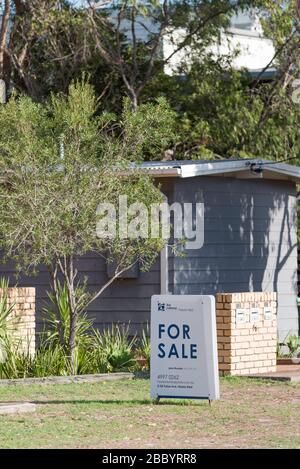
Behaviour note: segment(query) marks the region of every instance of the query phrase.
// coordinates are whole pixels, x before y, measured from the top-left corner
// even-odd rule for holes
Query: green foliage
[[[107,68],[101,59],[95,47],[95,39],[87,22],[85,9],[75,8],[74,3],[63,0],[32,0],[23,2],[24,8],[21,14],[15,14],[11,11],[12,39],[9,45],[12,54],[18,57],[26,50],[26,59],[22,65],[22,71],[13,61],[11,69],[12,74],[11,78],[14,88],[29,95],[40,102],[48,98],[52,92],[62,92],[66,93],[72,80],[79,78],[84,71],[89,71],[93,82],[99,90],[106,88],[112,102],[115,103],[115,99],[107,83],[115,74]],[[99,33],[99,40],[107,39],[108,33],[103,27],[103,32]]]
[[[13,341],[10,334],[9,321],[9,316],[14,308],[14,303],[9,304],[8,299],[8,295],[9,281],[4,278],[0,278],[0,363],[6,360],[6,349],[7,343]]]
[[[51,348],[60,345],[67,351],[68,349],[70,330],[70,323],[71,311],[69,301],[68,290],[65,284],[61,285],[58,281],[56,295],[52,292],[47,293],[49,301],[43,309],[45,321],[45,331],[43,335],[43,340],[45,344]],[[88,347],[91,343],[91,330],[93,322],[85,313],[80,313],[76,323],[75,342],[76,348]],[[76,301],[81,312],[81,304],[84,300],[86,293],[84,286],[77,286],[75,293]]]
[[[76,258],[88,252],[94,252],[109,260],[113,259],[116,266],[115,276],[138,262],[142,269],[147,270],[154,261],[165,243],[163,239],[150,237],[150,224],[146,233],[134,239],[117,232],[115,237],[97,235],[96,229],[99,218],[97,210],[100,203],[112,204],[118,211],[120,196],[127,197],[128,205],[138,202],[148,208],[149,220],[151,215],[150,204],[162,202],[162,194],[150,176],[132,168],[131,163],[140,163],[148,153],[152,155],[166,145],[172,129],[172,114],[165,100],[161,99],[154,104],[145,104],[134,113],[126,100],[120,122],[116,125],[111,115],[106,113],[96,115],[98,101],[85,76],[81,80],[70,84],[68,96],[52,95],[47,105],[39,104],[24,96],[13,96],[6,106],[0,107],[0,172],[3,176],[4,184],[0,184],[0,208],[2,215],[0,221],[0,245],[6,257],[14,261],[18,272],[30,274],[36,273],[41,264],[46,265],[51,273],[52,289],[55,293],[58,271],[65,281],[64,297],[68,297],[68,304],[55,298],[58,320],[66,323],[68,314],[66,308],[70,308],[68,347],[75,372],[83,352],[76,349],[77,319],[90,303],[106,289],[111,280],[100,286],[94,296],[87,294],[77,281]],[[60,345],[66,348],[66,337],[60,336]],[[168,118],[168,126],[162,126],[163,118]]]
[[[134,363],[133,346],[136,338],[129,339],[128,332],[128,328],[122,328],[117,325],[113,325],[110,329],[105,330],[103,333],[95,332],[95,347],[97,351],[95,357],[99,357],[99,361],[106,364],[108,372],[120,371],[131,367]]]
[[[49,303],[44,307],[45,329],[42,335],[42,346],[38,349],[36,360],[41,361],[41,369],[45,371],[47,367],[43,365],[49,360],[51,367],[51,361],[54,360],[54,364],[62,364],[58,374],[83,374],[105,372],[107,367],[103,361],[101,353],[98,353],[95,333],[93,329],[93,320],[89,318],[86,313],[82,312],[81,303],[84,302],[87,294],[84,285],[76,287],[75,296],[79,311],[75,327],[75,347],[73,364],[71,365],[69,344],[70,340],[70,324],[71,312],[67,286],[57,282],[56,293],[48,292]]]
[[[52,344],[50,348],[47,344],[42,344],[37,350],[34,357],[27,357],[28,361],[32,363],[32,367],[30,373],[33,377],[54,376],[64,375],[67,374],[68,365],[68,361],[63,349],[60,345],[56,344]]]
[[[73,364],[70,363],[70,358],[63,347],[58,343],[54,341],[50,343],[42,337],[39,347],[34,355],[24,351],[19,344],[13,344],[7,337],[3,343],[5,352],[5,357],[0,363],[0,379],[14,379],[30,377],[60,376],[76,374],[76,375],[124,371],[134,368],[135,364],[133,349],[135,338],[129,340],[128,331],[117,326],[112,326],[112,328],[107,330],[102,334],[97,331],[90,330],[90,339],[89,344],[85,341],[75,348],[75,360]]]
[[[92,89],[86,82],[79,82],[70,86],[69,97],[53,96],[49,106],[42,106],[26,97],[12,98],[6,106],[0,109],[0,151],[3,156],[0,163],[0,171],[8,176],[8,185],[0,185],[0,208],[3,215],[0,222],[1,244],[9,258],[13,258],[22,271],[31,272],[41,263],[49,265],[59,257],[81,255],[88,251],[116,253],[114,257],[123,256],[123,261],[129,265],[135,260],[145,263],[159,252],[162,246],[161,240],[144,239],[135,245],[128,239],[118,239],[113,242],[95,237],[96,211],[99,203],[105,201],[118,206],[118,195],[127,195],[129,204],[137,199],[147,205],[161,201],[161,195],[150,177],[136,172],[126,178],[118,173],[117,168],[127,169],[129,162],[142,161],[145,147],[153,137],[159,143],[159,129],[161,125],[161,115],[168,113],[166,103],[162,100],[155,105],[147,105],[134,114],[125,106],[118,134],[103,125],[103,120],[94,117],[97,101]],[[62,163],[59,147],[61,140],[64,146],[64,159]],[[167,132],[162,128],[162,141],[167,142]],[[16,225],[20,229],[15,232]]]
[[[67,374],[68,366],[68,360],[62,348],[58,345],[50,348],[41,345],[34,356],[22,350],[18,345],[7,342],[6,347],[6,358],[4,362],[0,363],[0,378],[5,379],[17,379],[31,377],[58,376]]]
[[[294,335],[287,335],[283,342],[277,344],[277,356],[281,358],[288,357],[293,358],[299,356],[300,358],[300,339],[297,335],[293,334]],[[286,349],[288,349],[288,354],[286,354]]]
[[[91,348],[86,348],[86,346],[77,347],[75,351],[75,361],[71,366],[70,358],[59,344],[48,344],[42,343],[39,347],[34,355],[29,354],[7,341],[5,345],[5,359],[0,364],[0,379],[15,379],[33,377],[37,377],[58,376],[103,373],[110,370],[110,364],[103,361],[103,355],[101,351]]]
[[[125,99],[124,104],[124,109],[121,118],[121,123],[126,123],[126,143],[130,151],[130,158],[141,162],[145,159],[155,160],[156,159],[161,159],[163,149],[167,148],[170,141],[175,139],[175,123],[176,113],[170,109],[170,107],[164,97],[160,97],[156,99],[156,106],[150,103],[144,103],[139,106],[138,111],[133,113],[129,99]],[[139,132],[137,137],[137,128]]]
[[[4,319],[0,324],[2,361],[0,359],[0,378],[14,379],[32,377],[75,375],[113,372],[130,370],[136,367],[135,357],[137,353],[136,347],[137,337],[130,338],[128,328],[113,325],[102,333],[93,328],[93,320],[88,318],[86,314],[80,313],[77,320],[76,326],[74,360],[70,360],[69,340],[70,328],[70,309],[67,287],[58,282],[56,296],[53,292],[48,293],[49,303],[44,307],[45,319],[45,330],[40,334],[38,347],[34,355],[25,350],[21,341],[14,340],[7,332],[5,319],[12,309],[7,307],[7,299],[5,299],[5,292],[8,284],[2,280],[2,297],[0,305],[4,305],[0,310],[4,312],[0,317]],[[139,341],[138,355],[144,357],[147,361],[148,366],[150,366],[150,342],[147,328]],[[85,293],[84,287],[75,291],[79,301]]]
[[[289,356],[292,357],[296,357],[298,352],[300,349],[300,337],[299,337],[296,335],[290,335],[285,342],[285,345],[288,347],[289,351]]]
[[[14,345],[8,337],[5,342],[5,359],[0,364],[0,379],[14,379],[23,378],[31,376],[32,362],[31,357],[18,350],[18,346]]]
[[[291,95],[291,87],[284,87],[281,82],[277,84],[278,76],[271,82],[254,86],[254,80],[245,70],[237,71],[232,66],[232,56],[217,60],[211,56],[205,56],[182,65],[179,74],[185,78],[167,77],[161,74],[146,88],[143,99],[149,99],[153,96],[161,94],[166,97],[172,108],[176,113],[176,136],[170,147],[173,152],[173,159],[202,159],[260,157],[277,160],[294,157],[298,158],[299,152],[299,141],[298,130],[300,122],[300,105],[292,102]]]
[[[130,338],[128,328],[113,325],[102,333],[93,328],[93,320],[89,319],[85,313],[79,313],[76,325],[74,358],[71,363],[69,345],[70,323],[70,308],[67,287],[58,283],[56,297],[53,292],[48,294],[49,302],[44,308],[45,318],[45,330],[40,334],[38,347],[34,355],[25,350],[22,343],[12,339],[11,335],[7,334],[6,325],[3,321],[3,334],[1,335],[2,357],[0,361],[0,378],[16,379],[20,378],[33,377],[76,375],[133,370],[136,366],[135,356],[145,358],[148,368],[150,367],[150,348],[149,331],[143,331],[142,336],[139,340],[135,337]],[[79,298],[84,294],[84,287],[76,292]],[[6,313],[11,309],[3,308]],[[137,339],[139,345],[136,350]],[[2,285],[7,286],[3,280]],[[4,299],[1,304],[6,304]]]
[[[12,64],[14,85],[41,102],[54,91],[66,93],[72,80],[87,72],[100,100],[96,112],[103,118],[102,111],[115,112],[114,134],[125,118],[122,104],[126,95],[131,101],[125,107],[149,105],[161,97],[171,104],[172,111],[163,104],[151,120],[152,109],[145,107],[140,115],[132,115],[127,127],[128,135],[135,138],[135,144],[128,147],[131,158],[156,160],[161,159],[165,151],[174,158],[183,159],[246,157],[258,156],[271,159],[298,158],[299,152],[298,128],[300,123],[300,106],[291,100],[293,80],[299,77],[300,70],[299,49],[299,20],[295,8],[296,1],[253,0],[175,1],[163,3],[155,0],[149,2],[131,1],[114,2],[111,9],[99,9],[92,15],[89,9],[77,8],[68,1],[33,1],[23,15],[12,18],[13,39],[11,57],[19,57],[23,50],[28,51],[20,69]],[[211,45],[219,43],[221,30],[228,26],[231,16],[237,11],[244,11],[249,8],[257,8],[264,12],[261,17],[265,33],[275,44],[275,55],[272,65],[278,72],[272,82],[259,84],[243,70],[234,71],[233,60],[239,52],[235,51],[221,58],[216,58],[211,52]],[[183,42],[184,60],[172,77],[165,73],[161,52],[162,42],[175,31],[183,28],[187,32]],[[151,23],[151,31],[147,44],[140,40],[138,33],[134,41],[132,35],[138,24],[147,31]],[[111,11],[127,24],[127,40],[110,16]],[[72,108],[61,113],[63,126],[69,124],[70,111],[73,119],[76,113]],[[105,158],[115,158],[120,149],[119,145],[110,145]],[[78,100],[71,98],[78,106],[78,116],[88,109],[78,93]],[[66,136],[71,150],[76,147],[76,139]],[[87,93],[83,92],[87,103],[91,103]],[[175,116],[176,132],[172,126]],[[12,141],[16,134],[11,132]],[[164,29],[159,29],[163,21]]]
[[[150,367],[151,349],[151,344],[150,337],[149,328],[148,325],[146,329],[147,330],[143,329],[141,339],[140,337],[138,348],[137,346],[136,353],[136,357],[144,359],[146,363],[146,367],[149,371]]]
[[[190,44],[190,52],[185,55],[177,70],[173,76],[168,76],[162,71],[156,74],[146,87],[141,97],[141,101],[150,100],[157,96],[164,96],[176,113],[176,137],[170,146],[172,159],[202,159],[260,157],[275,160],[295,157],[295,164],[299,158],[299,139],[298,130],[300,122],[300,105],[292,101],[293,81],[300,76],[299,36],[300,28],[299,20],[295,12],[295,0],[283,2],[271,0],[258,2],[249,2],[250,6],[260,7],[264,12],[262,20],[266,35],[273,40],[275,47],[274,62],[270,65],[278,70],[272,81],[267,82],[253,78],[246,70],[235,70],[233,61],[239,51],[234,51],[226,56],[216,57],[207,46],[217,40],[218,27],[213,35],[213,23],[209,22],[210,33],[207,37],[201,29]],[[212,11],[213,5],[205,5]],[[217,10],[220,5],[214,1]]]

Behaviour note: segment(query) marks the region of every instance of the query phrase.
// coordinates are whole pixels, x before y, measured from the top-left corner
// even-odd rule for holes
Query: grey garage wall
[[[298,312],[296,304],[297,288],[297,274],[296,189],[294,184],[289,182],[257,179],[250,180],[216,177],[198,177],[186,179],[176,179],[174,199],[180,202],[191,202],[196,201],[204,203],[205,210],[204,229],[204,246],[199,250],[187,250],[184,258],[174,257],[173,293],[178,294],[214,294],[218,292],[277,291],[279,295],[279,323],[280,339],[284,338],[289,332],[298,332]]]
[[[296,210],[296,190],[294,184],[288,182],[265,180],[244,180],[216,177],[198,177],[185,179],[168,179],[159,181],[170,202],[203,202],[205,206],[205,234],[204,245],[201,249],[187,251],[184,257],[175,257],[171,255],[169,260],[170,280],[170,291],[175,294],[214,294],[218,292],[266,291],[279,291],[279,321],[280,337],[284,338],[291,330],[297,332],[298,324],[298,313],[296,305],[297,285]],[[152,294],[160,293],[160,260],[159,257],[149,273],[140,272],[137,279],[119,279],[90,307],[89,313],[95,320],[95,326],[102,328],[115,321],[126,323],[130,322],[130,333],[138,332],[150,319],[150,298]],[[99,256],[88,254],[78,261],[81,278],[88,275],[90,288],[94,290],[107,279],[105,261]],[[39,276],[30,278],[22,277],[17,281],[19,286],[35,286],[37,290],[37,328],[42,329],[42,309],[47,298],[46,293],[49,283],[47,270],[42,266]],[[13,286],[15,284],[13,264],[0,265],[0,274],[9,277]]]
[[[138,279],[119,279],[102,294],[90,307],[88,313],[95,321],[95,326],[101,329],[111,325],[112,322],[116,322],[129,324],[130,332],[133,335],[148,323],[150,318],[150,299],[151,295],[160,293],[160,265],[158,258],[149,273],[139,272]],[[28,277],[22,276],[16,280],[14,276],[14,269],[12,263],[9,263],[4,266],[0,266],[0,276],[4,275],[10,279],[10,285],[27,286],[32,286],[36,287],[36,292],[37,330],[41,331],[43,327],[43,315],[42,311],[46,304],[47,300],[47,290],[49,290],[49,279],[47,270],[42,266],[39,274],[35,277]],[[86,275],[89,279],[89,286],[91,291],[96,291],[96,289],[108,280],[106,266],[104,259],[94,254],[87,254],[76,263],[80,271],[79,278],[83,279]]]

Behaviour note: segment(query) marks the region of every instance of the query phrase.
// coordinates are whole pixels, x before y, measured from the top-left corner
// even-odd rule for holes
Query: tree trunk
[[[67,288],[69,311],[69,333],[66,341],[64,335],[62,328],[60,331],[60,342],[62,342],[63,340],[65,352],[69,354],[70,359],[71,371],[72,375],[77,373],[76,364],[76,332],[78,316],[78,305],[76,305],[76,295],[75,280],[77,271],[74,271],[74,261],[73,256],[65,256],[61,259],[57,258],[55,262],[55,267],[50,268],[50,271],[52,283],[52,287],[57,304],[57,309],[59,306],[59,297],[57,281],[57,271],[59,269],[63,276],[66,288]]]
[[[69,341],[70,359],[72,374],[76,374],[77,370],[76,369],[76,333],[77,319],[77,315],[76,311],[73,310],[71,306],[70,307],[70,328]]]
[[[60,312],[60,300],[59,296],[58,279],[58,268],[57,263],[55,263],[49,267],[50,281],[51,287],[54,297],[55,300],[56,312],[58,324],[59,342],[63,349],[67,352],[68,345],[65,341],[65,339],[63,327],[62,320]]]
[[[9,31],[10,4],[10,0],[5,0],[3,14],[1,19],[0,28],[0,104],[6,104],[6,91],[7,85],[5,84],[9,82],[8,74],[9,76],[9,67],[7,53],[6,49],[8,41]]]
[[[2,79],[0,79],[0,104],[5,104],[6,102],[6,84],[4,80]]]
[[[132,108],[133,112],[136,112],[138,109],[138,98],[137,94],[133,92],[134,93],[131,93]]]
[[[70,321],[69,344],[70,358],[72,373],[76,375],[76,331],[78,314],[77,311],[75,293],[75,288],[74,281],[75,281],[73,257],[71,255],[66,262],[68,265],[66,269],[66,273],[67,275],[66,279],[68,292],[70,312]]]

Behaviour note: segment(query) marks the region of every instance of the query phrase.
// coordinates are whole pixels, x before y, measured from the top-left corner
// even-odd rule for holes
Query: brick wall
[[[35,288],[20,288],[16,287],[8,289],[8,304],[13,306],[13,310],[9,317],[9,328],[15,339],[16,347],[25,353],[29,352],[30,354],[34,354],[35,350]],[[0,297],[1,295],[1,289],[0,291]]]
[[[253,374],[276,371],[277,324],[277,298],[276,293],[236,293],[232,294],[216,294],[216,309],[218,352],[219,368],[220,374],[227,375],[240,375]]]

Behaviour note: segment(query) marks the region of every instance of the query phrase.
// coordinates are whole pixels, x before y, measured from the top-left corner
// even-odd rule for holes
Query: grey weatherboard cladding
[[[203,202],[205,207],[204,236],[204,246],[199,250],[188,250],[183,257],[169,256],[169,291],[175,294],[214,294],[218,292],[277,291],[279,295],[279,330],[281,340],[290,332],[298,332],[298,312],[296,303],[297,291],[297,248],[296,187],[295,182],[271,179],[244,179],[211,175],[190,177],[167,177],[158,179],[170,202]],[[89,312],[95,319],[95,326],[102,328],[114,322],[130,323],[130,329],[132,333],[138,332],[150,319],[150,299],[151,295],[160,293],[160,262],[159,257],[149,272],[139,272],[138,277],[118,280],[97,300],[91,306]],[[78,260],[78,265],[81,277],[88,276],[91,289],[95,289],[100,284],[107,280],[107,268],[104,259],[94,254],[89,254]],[[21,277],[18,281],[18,286],[35,286],[37,290],[37,324],[39,330],[42,326],[42,316],[41,312],[46,300],[46,291],[49,287],[47,270],[43,267],[37,277]],[[10,276],[11,284],[15,284],[13,263],[0,266],[0,275]]]

